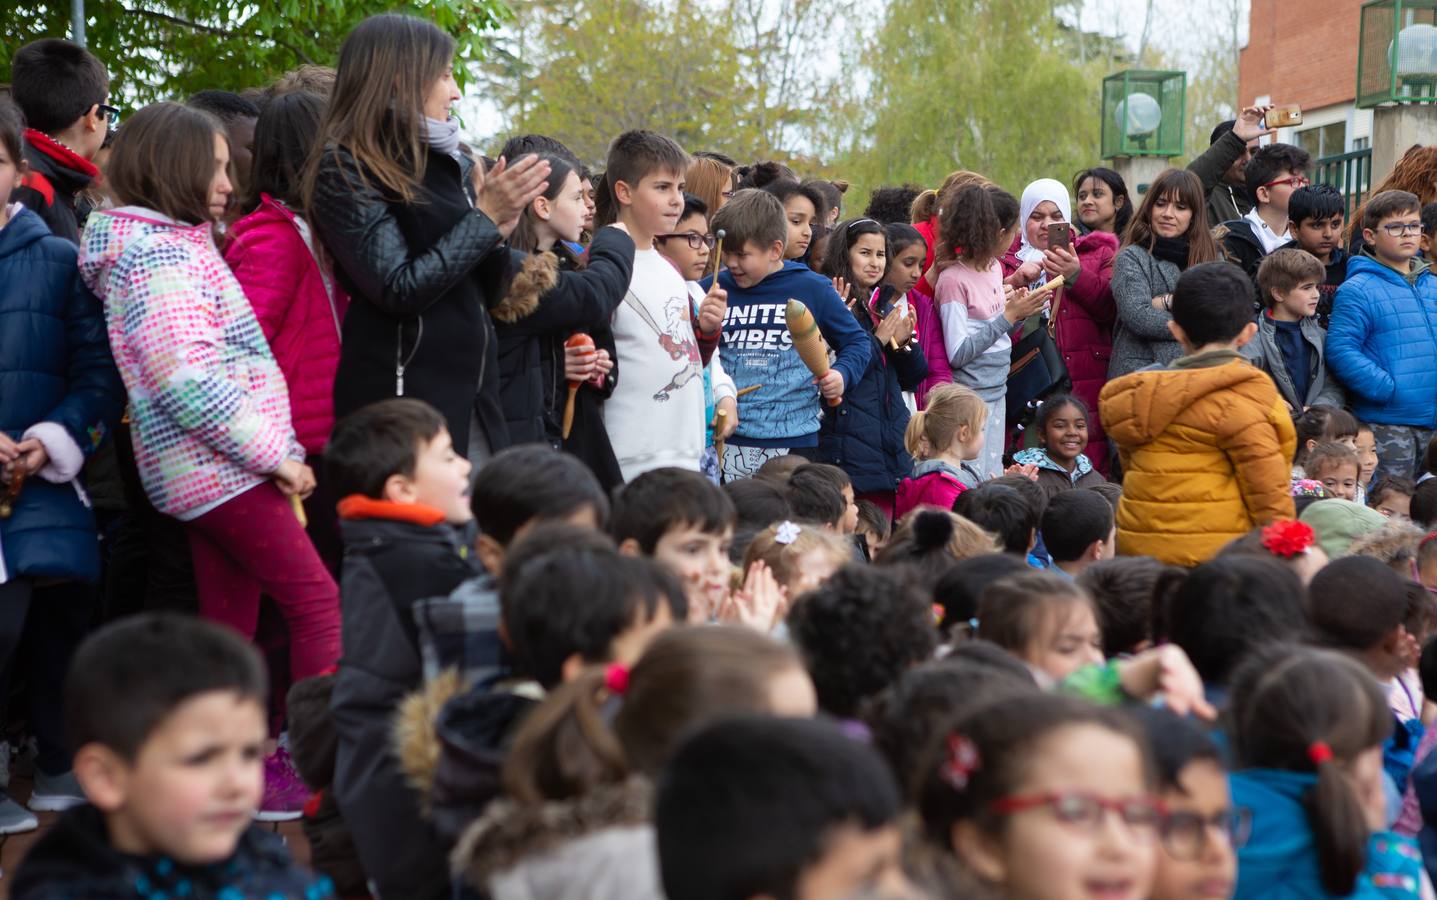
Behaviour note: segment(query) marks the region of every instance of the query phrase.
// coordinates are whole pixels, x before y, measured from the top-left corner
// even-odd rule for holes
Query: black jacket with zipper
[[[574,332],[585,332],[598,339],[598,333],[608,329],[614,313],[625,297],[632,275],[635,245],[629,235],[616,228],[602,228],[596,233],[588,251],[588,266],[578,270],[567,253],[526,255],[513,250],[513,277],[503,310],[495,311],[502,406],[512,443],[543,442],[558,448],[567,389],[564,377],[564,343]],[[582,423],[587,427],[603,427],[601,421]]]
[[[332,793],[352,836],[366,873],[386,900],[448,897],[448,870],[444,843],[421,816],[419,794],[404,778],[390,740],[393,719],[403,697],[422,686],[422,662],[412,607],[419,599],[446,594],[478,572],[448,525],[427,525],[378,517],[356,518],[341,501],[341,529],[346,549],[341,579],[343,652],[329,705],[338,742]]]
[[[488,306],[501,302],[510,257],[495,223],[471,204],[467,188],[471,163],[428,149],[424,176],[412,203],[386,194],[370,175],[366,185],[359,162],[343,147],[328,147],[320,165],[309,220],[335,262],[336,275],[351,297],[335,384],[335,413],[338,418],[368,404],[401,394],[397,369],[403,368],[403,395],[426,401],[442,411],[456,449],[467,456],[471,418],[477,421],[492,452],[510,445],[499,398],[496,343]]]

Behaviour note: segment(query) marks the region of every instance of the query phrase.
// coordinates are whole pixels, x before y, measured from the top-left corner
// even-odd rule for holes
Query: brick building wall
[[[1266,96],[1278,104],[1299,104],[1305,111],[1353,101],[1355,94],[1361,0],[1251,0],[1249,44],[1240,51],[1239,76],[1239,99],[1244,105],[1253,103],[1258,96]]]

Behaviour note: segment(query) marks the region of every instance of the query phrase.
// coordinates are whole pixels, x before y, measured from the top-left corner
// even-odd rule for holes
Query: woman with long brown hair
[[[428,21],[389,13],[366,19],[342,44],[335,86],[307,174],[304,194],[315,229],[335,261],[336,277],[351,297],[335,386],[336,417],[381,399],[402,395],[425,400],[443,412],[454,446],[478,468],[485,457],[509,444],[501,408],[493,326],[486,308],[501,299],[500,282],[509,258],[502,245],[526,204],[547,188],[548,164],[531,155],[508,164],[503,158],[486,177],[459,149],[458,122],[450,117],[450,105],[460,97],[454,78],[454,40]]]
[[[1187,170],[1167,169],[1154,180],[1128,228],[1122,247],[1114,261],[1111,288],[1117,312],[1109,374],[1110,380],[1156,363],[1167,364],[1181,356],[1181,348],[1169,331],[1171,296],[1180,275],[1190,266],[1217,259],[1217,250],[1206,219],[1206,204],[1200,179]]]

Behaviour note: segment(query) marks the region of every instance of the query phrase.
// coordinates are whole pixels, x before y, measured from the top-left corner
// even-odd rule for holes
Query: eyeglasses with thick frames
[[[1208,817],[1186,812],[1168,812],[1163,815],[1160,826],[1160,833],[1164,847],[1170,856],[1177,860],[1194,860],[1200,858],[1213,839],[1224,839],[1235,849],[1239,849],[1245,845],[1251,830],[1251,811],[1244,808],[1224,810]]]
[[[1150,842],[1158,836],[1163,812],[1155,799],[1146,796],[1132,797],[1113,800],[1082,792],[1061,792],[1034,795],[1005,797],[994,802],[990,808],[993,813],[1003,815],[1012,814],[1046,807],[1060,822],[1086,832],[1096,832],[1106,820],[1108,813],[1116,814],[1136,840]]]
[[[1311,180],[1304,176],[1291,176],[1291,177],[1275,180],[1264,184],[1263,187],[1272,187],[1282,185],[1292,185],[1295,189],[1310,186]]]
[[[711,250],[715,247],[715,237],[710,234],[700,234],[694,231],[660,234],[656,236],[659,240],[680,239],[685,239],[692,250],[698,250],[704,248]]]
[[[119,119],[121,111],[119,108],[105,104],[97,104],[97,112],[103,115],[108,123],[113,125],[117,123]]]
[[[1380,226],[1389,236],[1396,237],[1422,234],[1422,223],[1419,221],[1410,221],[1408,222],[1392,222],[1384,224]]]

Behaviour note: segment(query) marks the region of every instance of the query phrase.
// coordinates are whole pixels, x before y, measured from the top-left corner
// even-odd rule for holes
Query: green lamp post
[[[1437,64],[1437,0],[1371,0],[1361,7],[1355,104],[1360,108],[1373,108],[1371,178],[1375,182],[1387,177],[1401,153],[1415,144],[1429,145],[1437,142]]]
[[[1168,160],[1183,153],[1184,139],[1186,73],[1178,71],[1128,70],[1107,76],[1102,83],[1101,114],[1102,118],[1101,145],[1103,157],[1109,159],[1135,194],[1145,193],[1148,185],[1168,164]]]

